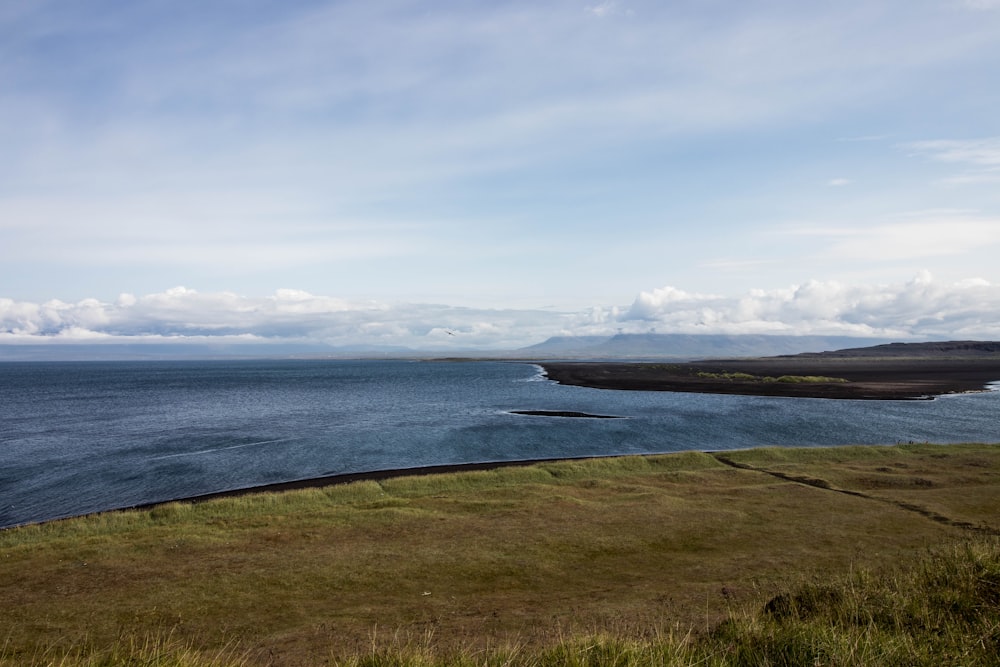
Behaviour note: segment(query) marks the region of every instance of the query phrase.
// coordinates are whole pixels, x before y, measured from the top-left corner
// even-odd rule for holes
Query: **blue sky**
[[[436,346],[490,347],[529,344],[553,335],[631,331],[828,333],[906,337],[1000,337],[1000,0],[690,1],[408,2],[36,1],[0,3],[0,342],[236,337]]]

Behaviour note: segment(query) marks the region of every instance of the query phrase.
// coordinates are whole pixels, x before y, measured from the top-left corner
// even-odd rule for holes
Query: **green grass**
[[[807,583],[767,600],[732,610],[727,619],[701,634],[657,627],[638,634],[631,628],[562,637],[548,647],[501,646],[483,649],[438,649],[432,636],[395,635],[380,643],[375,635],[369,649],[352,655],[323,657],[314,663],[352,667],[464,667],[501,665],[532,667],[591,666],[796,665],[919,666],[936,667],[943,664],[998,665],[1000,653],[1000,541],[994,538],[964,541],[929,551],[901,566],[878,572],[863,570],[829,581]],[[165,667],[212,666],[225,667],[250,664],[249,658],[231,646],[208,654],[169,637],[140,640],[124,636],[102,651],[81,647],[61,657],[11,655],[8,648],[0,652],[0,664],[56,664],[68,667],[96,667],[100,665],[161,665]]]
[[[759,376],[743,372],[713,372],[699,371],[696,376],[707,379],[720,379],[732,381],[768,383],[788,383],[792,384],[813,383],[848,383],[847,379],[838,377],[820,376],[783,375],[778,377],[768,376]]]
[[[232,645],[221,649],[208,651],[199,650],[186,642],[177,640],[169,634],[138,638],[134,635],[122,636],[106,647],[99,647],[84,643],[59,656],[51,655],[51,651],[41,650],[32,655],[16,652],[7,645],[0,645],[0,665],[48,665],[62,667],[116,667],[120,666],[139,667],[246,667],[250,664],[245,654]]]
[[[743,381],[764,381],[763,377],[743,372],[715,372],[699,371],[697,374],[698,377],[706,379],[719,379]]]
[[[762,608],[733,618],[712,632],[706,641],[710,644],[730,646],[731,664],[949,665],[996,665],[1000,659],[1000,545],[996,538],[985,538],[937,549],[922,557],[883,572],[862,571],[830,583],[813,583],[773,598]]]
[[[846,383],[849,381],[844,378],[825,376],[811,376],[789,375],[784,375],[773,379],[774,382],[783,383]],[[771,381],[771,378],[765,378],[765,381]]]
[[[908,444],[891,447],[860,447],[793,449],[770,448],[724,453],[727,459],[759,469],[806,479],[822,479],[828,487],[860,493],[872,498],[979,527],[987,531],[1000,531],[1000,512],[996,511],[1000,488],[1000,461],[991,455],[992,449],[978,445],[950,445],[946,447],[926,444]]]
[[[996,653],[998,544],[984,532],[1000,530],[1000,446],[916,446],[821,449],[764,449],[724,453],[739,469],[705,453],[567,461],[449,475],[415,476],[277,494],[259,494],[195,504],[173,503],[142,511],[117,512],[0,531],[0,664],[120,665],[275,664],[407,665],[884,664],[985,664]],[[775,473],[823,482],[818,486],[775,477]]]

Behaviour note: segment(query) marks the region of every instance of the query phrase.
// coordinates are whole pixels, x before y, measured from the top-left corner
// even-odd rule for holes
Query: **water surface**
[[[930,441],[935,442],[1000,441],[1000,392],[946,397],[935,401],[846,401],[601,390],[557,385],[542,379],[537,365],[500,362],[300,361],[0,363],[0,527],[264,484],[345,473],[457,463],[740,448],[767,445],[812,446]],[[567,411],[626,417],[621,419],[584,419],[511,414],[513,410]]]

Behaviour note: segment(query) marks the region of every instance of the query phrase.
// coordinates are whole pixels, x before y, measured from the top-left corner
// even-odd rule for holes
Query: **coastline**
[[[614,390],[659,391],[851,400],[929,400],[940,396],[989,391],[989,385],[1000,381],[1000,357],[957,357],[873,358],[820,354],[783,357],[682,362],[653,362],[533,361],[543,378],[565,385]],[[269,483],[110,509],[105,511],[143,510],[175,502],[196,503],[217,499],[331,486],[366,480],[378,481],[401,477],[493,470],[566,460],[566,457],[446,464],[332,474],[283,482]],[[834,382],[783,382],[712,377],[739,373],[761,378],[788,376],[816,376],[846,380]],[[609,416],[584,413],[517,410],[512,414],[601,419]],[[580,459],[610,458],[603,456],[585,456]]]
[[[626,362],[541,362],[547,378],[560,384],[612,390],[659,391],[811,398],[870,400],[924,400],[948,394],[988,391],[990,384],[1000,380],[1000,357],[981,358],[885,358],[816,356],[779,357],[668,363]]]
[[[198,503],[218,499],[238,497],[260,493],[274,493],[347,484],[358,481],[381,481],[400,477],[415,476],[424,476],[464,472],[487,471],[515,467],[524,467],[536,464],[570,460],[583,460],[609,457],[623,455],[612,455],[608,457],[589,456],[577,458],[563,457],[501,461],[460,463],[410,467],[326,475],[283,482],[270,483],[171,499],[118,508],[110,511],[146,510],[172,503]],[[56,521],[64,519],[52,519]]]
[[[883,349],[869,348],[880,356],[859,354],[858,350],[782,357],[727,359],[681,362],[574,361],[530,361],[539,371],[537,377],[562,384],[605,389],[751,395],[785,397],[866,400],[924,400],[942,396],[988,391],[1000,378],[1000,354],[913,354],[912,346],[906,346],[907,357],[883,355]],[[522,459],[441,464],[328,474],[279,482],[257,484],[201,494],[169,496],[149,502],[109,507],[100,512],[151,508],[175,502],[197,503],[214,499],[331,486],[366,480],[378,481],[405,476],[417,476],[500,469],[562,460],[566,457]],[[529,418],[609,419],[610,413],[521,409],[510,412]],[[71,516],[57,516],[52,518],[7,525],[3,529],[60,520]]]

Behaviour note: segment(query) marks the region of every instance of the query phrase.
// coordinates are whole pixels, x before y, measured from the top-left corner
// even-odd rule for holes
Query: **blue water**
[[[931,401],[842,401],[601,390],[561,386],[541,379],[537,365],[498,362],[312,361],[205,361],[200,362],[0,363],[0,527],[278,482],[344,473],[443,464],[689,450],[719,450],[768,445],[811,446],[929,441],[934,442],[1000,442],[1000,392],[953,396]],[[565,410],[626,417],[612,420],[527,416],[509,412],[520,409]]]

